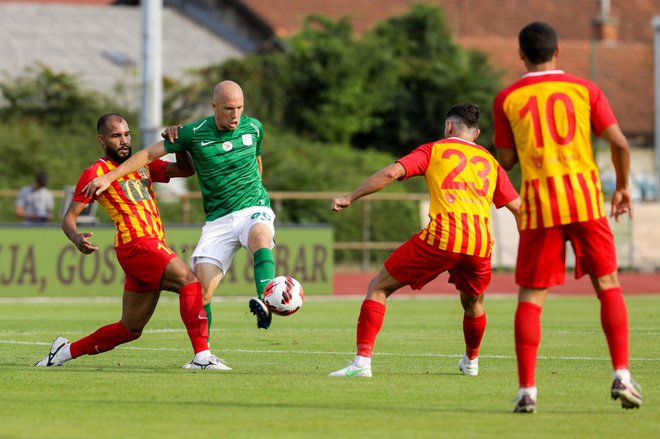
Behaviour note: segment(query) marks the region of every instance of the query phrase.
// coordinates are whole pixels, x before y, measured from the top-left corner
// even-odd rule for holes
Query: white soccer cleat
[[[40,367],[62,366],[68,359],[64,359],[62,354],[63,350],[66,346],[70,344],[66,338],[59,336],[54,340],[51,346],[49,353],[46,357],[39,361],[35,363],[35,366]]]
[[[358,367],[351,363],[350,365],[344,368],[334,372],[330,373],[329,376],[338,377],[372,377],[372,371],[370,365],[362,367]]]
[[[465,375],[474,376],[478,375],[478,368],[479,370],[478,361],[478,357],[472,360],[470,360],[464,353],[463,356],[458,363],[458,367],[459,371]]]
[[[214,355],[209,355],[205,360],[200,360],[195,357],[191,362],[181,366],[185,369],[210,370],[233,370],[222,361]]]

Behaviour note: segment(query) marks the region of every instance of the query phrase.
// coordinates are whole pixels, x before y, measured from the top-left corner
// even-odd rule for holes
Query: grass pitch
[[[660,381],[660,296],[627,296],[630,320],[631,369],[636,380],[644,386],[645,403],[640,410],[626,411],[608,397],[612,371],[600,322],[596,297],[550,297],[543,312],[543,332],[537,375],[539,394],[537,415],[512,414],[517,386],[513,333],[514,298],[486,298],[488,324],[480,355],[480,376],[461,376],[455,366],[464,349],[459,299],[391,298],[385,323],[376,343],[372,379],[328,378],[327,373],[345,366],[354,356],[355,325],[361,300],[309,298],[298,315],[274,318],[271,330],[257,330],[253,316],[247,310],[247,299],[218,300],[214,304],[213,350],[235,370],[229,372],[181,370],[193,355],[178,315],[176,296],[166,293],[141,339],[102,355],[78,358],[59,368],[36,368],[31,365],[45,355],[57,334],[74,340],[120,317],[119,300],[22,301],[6,299],[0,300],[0,438],[260,438],[418,438],[459,437],[518,438],[658,437],[660,414],[656,396]]]

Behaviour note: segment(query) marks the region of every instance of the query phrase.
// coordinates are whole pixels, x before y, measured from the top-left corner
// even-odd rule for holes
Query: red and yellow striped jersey
[[[167,162],[159,159],[152,162],[148,166],[114,181],[106,190],[98,196],[97,201],[106,210],[116,226],[117,230],[114,247],[126,244],[138,238],[147,236],[157,238],[164,241],[164,229],[158,208],[155,199],[155,194],[152,187],[152,182],[168,182],[169,178],[165,176]],[[90,181],[115,169],[119,165],[108,159],[101,158],[83,172],[76,186],[73,201],[89,204],[93,200],[84,196],[82,190]]]
[[[424,174],[430,193],[429,223],[418,235],[420,239],[435,248],[456,253],[486,257],[491,257],[493,241],[490,225],[490,207],[493,202],[498,208],[516,199],[518,195],[504,171],[494,157],[484,148],[474,143],[454,137],[421,145],[409,154],[397,161],[407,170],[404,179]]]
[[[592,150],[591,134],[600,135],[603,130],[617,122],[606,98],[600,89],[590,81],[567,74],[559,70],[529,73],[497,95],[493,108],[495,128],[494,143],[497,148],[515,148],[521,166],[522,176],[522,229],[533,229],[598,219],[605,216],[599,173]]]

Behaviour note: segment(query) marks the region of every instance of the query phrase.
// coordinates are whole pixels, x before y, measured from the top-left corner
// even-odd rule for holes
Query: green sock
[[[208,340],[210,340],[211,327],[212,323],[212,314],[211,303],[209,302],[208,304],[204,305],[204,309],[206,313],[207,317],[208,332],[209,334]]]
[[[275,276],[275,264],[273,255],[271,250],[267,248],[261,248],[254,253],[254,276],[257,293],[259,298],[263,300],[265,287]]]

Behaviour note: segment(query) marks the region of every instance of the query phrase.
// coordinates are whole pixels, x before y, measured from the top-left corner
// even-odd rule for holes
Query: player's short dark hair
[[[520,48],[527,58],[533,64],[540,64],[551,60],[558,47],[558,38],[554,28],[547,23],[543,22],[533,22],[524,27],[519,34],[519,44]]]
[[[105,129],[107,128],[107,124],[110,119],[116,117],[123,119],[121,120],[125,120],[125,119],[121,114],[115,113],[107,113],[100,117],[97,122],[97,132],[98,134],[102,134]]]
[[[475,104],[471,103],[460,103],[462,104],[457,104],[451,107],[446,116],[447,119],[457,119],[464,124],[469,128],[479,128],[480,116],[480,111],[479,107]]]

